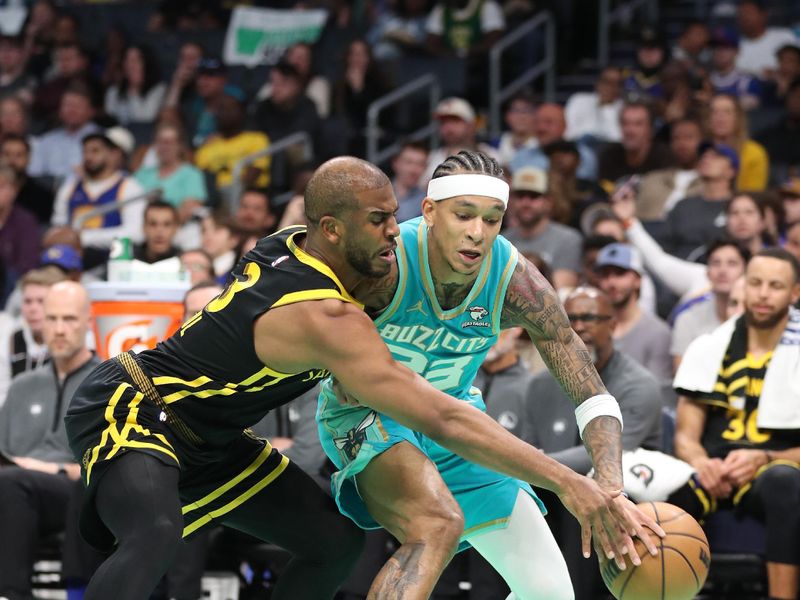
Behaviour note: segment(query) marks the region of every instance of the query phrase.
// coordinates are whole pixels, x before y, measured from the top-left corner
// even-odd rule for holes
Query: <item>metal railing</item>
[[[125,199],[101,205],[89,211],[83,213],[72,220],[72,228],[78,231],[82,230],[86,222],[94,218],[119,210],[132,203],[143,201],[149,201],[161,198],[163,192],[162,188],[159,188]]]
[[[227,202],[231,213],[234,213],[238,205],[244,186],[242,182],[242,171],[261,158],[283,152],[294,146],[302,146],[302,161],[311,161],[313,153],[313,146],[311,137],[306,131],[298,131],[269,144],[266,148],[244,157],[235,164],[232,170],[231,184],[225,189],[221,189],[220,193]]]
[[[367,160],[375,164],[380,164],[397,153],[401,146],[401,142],[396,142],[384,148],[379,151],[379,141],[382,131],[379,125],[380,114],[388,107],[427,88],[429,100],[429,115],[433,114],[441,94],[439,82],[433,74],[429,73],[420,76],[376,100],[369,105],[367,112],[366,140],[367,144]],[[431,120],[426,125],[405,136],[409,139],[418,140],[428,137],[436,138],[437,130],[435,122]]]
[[[652,24],[656,24],[658,16],[658,0],[629,0],[620,4],[613,9],[611,7],[611,0],[599,0],[598,33],[597,62],[599,66],[603,67],[607,65],[609,60],[609,45],[610,29],[614,24],[627,20],[637,11],[641,9],[645,9],[647,20]]]
[[[545,76],[545,98],[551,102],[555,96],[555,21],[550,11],[543,11],[530,19],[505,36],[492,47],[489,54],[489,92],[490,104],[489,127],[491,136],[495,137],[500,134],[502,127],[501,108],[504,102],[526,85],[540,76]],[[505,86],[501,87],[502,66],[501,59],[504,52],[510,47],[543,27],[546,39],[544,57]]]

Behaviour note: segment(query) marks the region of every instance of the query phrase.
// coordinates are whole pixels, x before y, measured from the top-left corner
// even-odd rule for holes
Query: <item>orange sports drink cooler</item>
[[[86,286],[91,300],[91,310],[97,355],[103,360],[130,350],[139,351],[155,347],[158,342],[167,338],[179,328],[183,320],[183,298],[190,285],[186,283],[158,283],[146,284],[139,282],[94,282]]]

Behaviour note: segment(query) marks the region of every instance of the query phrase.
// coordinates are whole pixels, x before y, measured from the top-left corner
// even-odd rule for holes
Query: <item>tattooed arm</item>
[[[518,326],[525,328],[553,375],[576,406],[595,395],[607,392],[582,341],[573,330],[556,292],[536,267],[521,255],[519,261],[508,285],[501,318],[502,329]],[[621,427],[619,421],[613,417],[603,416],[591,420],[584,430],[583,439],[595,468],[595,478],[602,487],[611,490],[622,490],[621,452]]]

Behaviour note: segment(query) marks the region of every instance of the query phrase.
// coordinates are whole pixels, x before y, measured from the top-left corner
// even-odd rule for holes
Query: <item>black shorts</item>
[[[179,494],[183,505],[184,537],[188,537],[211,525],[224,521],[226,515],[267,486],[287,468],[288,459],[272,448],[268,442],[246,431],[226,446],[192,445],[177,435],[168,426],[160,409],[139,390],[118,361],[112,358],[98,366],[84,381],[75,393],[65,420],[70,446],[82,470],[82,477],[87,489],[80,519],[80,530],[85,539],[99,550],[110,550],[115,539],[99,518],[95,506],[95,492],[104,472],[112,465],[115,458],[131,451],[144,452],[171,466],[180,469]]]

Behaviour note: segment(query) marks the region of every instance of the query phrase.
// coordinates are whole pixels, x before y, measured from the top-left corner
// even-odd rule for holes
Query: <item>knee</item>
[[[465,526],[465,521],[463,513],[455,500],[451,498],[447,501],[439,502],[431,506],[426,507],[423,513],[416,515],[410,522],[406,541],[423,540],[433,544],[451,547],[454,552],[458,545]]]
[[[800,469],[789,465],[778,464],[770,467],[758,476],[756,486],[762,493],[765,500],[769,500],[777,502],[781,504],[788,503],[795,504],[800,496]]]
[[[164,514],[156,516],[145,525],[137,528],[129,540],[129,542],[146,544],[148,553],[163,556],[171,556],[176,552],[182,540],[183,526],[181,522],[175,520],[172,516]],[[119,540],[121,545],[127,540]]]

